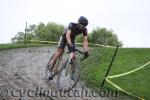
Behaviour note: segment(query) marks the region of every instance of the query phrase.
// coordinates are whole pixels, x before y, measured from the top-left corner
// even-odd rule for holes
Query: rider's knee
[[[64,52],[64,49],[61,48],[57,48],[56,54],[59,56],[60,55]]]

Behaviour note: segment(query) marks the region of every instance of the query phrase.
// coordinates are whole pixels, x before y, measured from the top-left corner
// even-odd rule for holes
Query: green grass
[[[10,49],[19,48],[32,47],[45,46],[52,45],[54,44],[35,44],[37,43],[33,44],[25,44],[27,45],[20,43],[16,43],[18,44],[0,44],[0,50]]]
[[[82,67],[81,68],[81,79],[85,81],[86,85],[94,89],[96,89],[100,88],[101,84],[109,65],[115,50],[115,48],[93,48],[91,51],[91,56],[85,61],[81,63]],[[150,61],[150,48],[119,48],[116,56],[114,61],[110,73],[109,71],[109,75],[114,75],[124,73],[135,69]],[[137,96],[145,98],[146,100],[150,100],[150,95],[149,97],[150,91],[149,92],[150,86],[150,76],[149,78],[150,70],[150,64],[135,72],[128,75],[112,79],[110,79],[111,81],[119,86],[125,90]],[[107,88],[109,88],[114,90],[117,89],[107,82],[105,84],[106,89]],[[135,99],[136,100],[138,99],[127,95],[129,97],[134,100]],[[126,95],[126,94],[122,92],[121,94]]]

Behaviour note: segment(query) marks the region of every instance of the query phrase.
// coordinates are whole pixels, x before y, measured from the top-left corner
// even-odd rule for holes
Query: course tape
[[[145,64],[135,69],[125,73],[116,75],[110,76],[105,77],[108,79],[110,79],[123,76],[134,72],[148,65],[149,63],[150,65],[150,61]]]
[[[121,88],[117,85],[112,82],[106,78],[106,81],[118,89],[128,94],[141,100],[144,100],[144,98],[139,97],[128,92]]]
[[[50,41],[44,41],[34,40],[30,40],[28,41],[35,42],[47,43],[54,44],[58,44],[58,42]],[[104,47],[113,48],[117,48],[114,46],[105,45],[97,44],[93,44],[89,43],[89,45],[92,45],[100,47]],[[76,43],[76,45],[83,45],[83,43]]]

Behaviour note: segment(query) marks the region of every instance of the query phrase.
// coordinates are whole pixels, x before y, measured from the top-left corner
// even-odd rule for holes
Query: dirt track
[[[55,51],[56,47],[32,47],[30,48],[15,49],[7,50],[1,50],[0,53],[0,100],[110,100],[109,98],[95,97],[89,97],[83,93],[84,95],[81,96],[81,92],[83,89],[83,85],[79,84],[75,89],[77,90],[70,92],[72,93],[65,93],[61,91],[56,91],[55,85],[55,81],[51,81],[49,82],[44,80],[44,73],[45,67],[49,58],[52,54]],[[85,90],[89,90],[90,89],[84,88]],[[47,95],[42,95],[44,93]],[[49,90],[49,94],[48,92]]]

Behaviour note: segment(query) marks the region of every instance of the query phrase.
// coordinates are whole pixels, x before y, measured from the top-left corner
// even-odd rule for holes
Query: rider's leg
[[[72,63],[71,68],[71,73],[70,77],[73,81],[74,79],[75,70],[75,66],[76,66],[74,61],[72,61],[71,65]],[[70,55],[70,56],[72,59],[73,60],[77,59],[76,58],[76,56],[75,52],[72,52]]]
[[[63,53],[66,43],[63,37],[64,36],[61,36],[58,44],[58,47],[50,63],[51,67],[52,65],[52,70],[57,60],[62,53]]]
[[[50,63],[52,65],[55,67],[53,69],[54,73],[56,73],[58,68],[58,66],[54,66],[56,64],[56,62],[61,55],[64,51],[62,48],[57,48],[57,50],[53,58]]]
[[[70,55],[72,59],[72,60],[76,60],[76,53],[74,52],[70,54]],[[72,65],[75,66],[75,65],[73,61]]]
[[[64,51],[65,45],[66,45],[66,41],[64,37],[65,36],[61,36],[58,44],[58,47],[50,63],[51,67],[52,66],[52,69],[53,71],[58,69],[53,68],[54,67],[56,66],[54,66],[57,60],[61,55]],[[49,78],[50,80],[53,79],[53,78],[55,75],[56,74],[52,72],[52,74]]]
[[[68,50],[72,53],[70,53],[70,59],[71,57],[73,61],[74,60],[76,59],[76,55],[75,51],[72,51],[69,46],[70,45],[66,45],[68,46]],[[73,74],[75,71],[75,67],[74,69],[75,64],[74,66],[73,62],[71,68]],[[73,40],[72,42],[74,46],[74,50],[76,48],[75,43]]]
[[[60,55],[63,53],[63,49],[57,48],[57,49],[50,63],[50,67],[52,68],[51,73],[49,77],[49,81],[50,79],[51,81],[56,74],[57,70],[57,68],[59,67],[55,66],[55,64]],[[54,67],[58,67],[56,68]]]
[[[64,50],[60,48],[57,48],[57,49],[50,63],[50,64],[54,65],[56,62],[59,56],[62,54]]]

